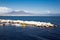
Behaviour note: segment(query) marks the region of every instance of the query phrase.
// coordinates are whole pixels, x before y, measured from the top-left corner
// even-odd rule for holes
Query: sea
[[[4,19],[15,20],[19,20],[28,21],[32,21],[45,22],[49,22],[54,24],[58,26],[54,28],[46,28],[32,27],[28,26],[25,28],[24,28],[20,26],[21,27],[9,26],[0,26],[0,40],[60,40],[60,16],[0,16],[0,19]]]

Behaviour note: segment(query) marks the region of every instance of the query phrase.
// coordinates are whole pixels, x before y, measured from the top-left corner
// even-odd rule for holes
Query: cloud
[[[0,13],[8,13],[12,11],[19,12],[20,11],[24,11],[28,13],[36,13],[34,14],[38,13],[36,14],[43,13],[43,14],[46,13],[50,13],[50,11],[49,10],[45,11],[33,11],[21,10],[20,9],[18,10],[19,9],[15,10],[7,7],[0,7]]]
[[[14,10],[15,12],[19,12],[21,10]]]
[[[41,11],[38,13],[48,14],[46,13],[51,13],[51,11],[49,10],[45,10],[47,11]]]
[[[19,9],[18,11],[18,9],[16,10],[6,7],[0,7],[0,16],[45,16],[49,15],[47,16],[52,15],[56,15],[56,13],[55,11],[50,10],[38,11],[34,11],[22,10]],[[57,15],[59,15],[60,13],[58,14]],[[55,13],[54,14],[54,12],[55,12]]]
[[[7,13],[12,11],[12,9],[10,8],[4,7],[0,7],[0,13]]]
[[[24,10],[17,9],[15,10],[11,8],[5,7],[0,7],[0,13],[8,13],[13,11],[17,12],[21,11],[30,12],[26,10]]]

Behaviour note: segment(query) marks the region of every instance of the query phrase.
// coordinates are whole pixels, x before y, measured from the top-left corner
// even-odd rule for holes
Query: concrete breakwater
[[[47,27],[45,28],[51,27],[55,27],[57,26],[51,23],[43,22],[32,21],[28,21],[18,20],[10,20],[0,19],[0,26],[10,26],[8,25],[15,26],[20,26],[24,27],[28,26],[41,27]]]

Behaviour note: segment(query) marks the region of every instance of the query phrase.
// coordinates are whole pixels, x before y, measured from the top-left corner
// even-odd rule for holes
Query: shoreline
[[[0,26],[6,26],[10,25],[15,26],[22,26],[23,27],[30,26],[43,27],[47,28],[52,27],[57,27],[57,25],[47,22],[41,22],[33,21],[29,21],[17,20],[10,20],[0,19]]]

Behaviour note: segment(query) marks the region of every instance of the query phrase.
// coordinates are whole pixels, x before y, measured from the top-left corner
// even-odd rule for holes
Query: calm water
[[[37,21],[46,22],[50,22],[55,24],[58,25],[56,28],[40,28],[32,27],[28,27],[24,28],[20,27],[8,26],[0,27],[0,40],[60,40],[60,16],[0,16],[0,19],[7,19],[20,20],[33,21]]]

